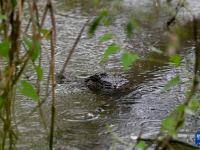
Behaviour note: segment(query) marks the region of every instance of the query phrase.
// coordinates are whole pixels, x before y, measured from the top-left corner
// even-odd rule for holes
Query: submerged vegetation
[[[55,114],[56,99],[55,99],[54,64],[54,47],[56,43],[56,25],[54,15],[52,0],[47,0],[43,13],[41,16],[36,0],[31,1],[17,0],[12,0],[8,1],[0,0],[0,17],[1,21],[0,28],[1,38],[0,47],[1,62],[0,75],[1,88],[0,105],[0,118],[3,123],[3,128],[0,129],[1,136],[0,137],[0,149],[15,149],[15,144],[18,138],[17,127],[28,119],[30,115],[39,109],[40,115],[47,133],[49,144],[49,149],[53,149]],[[113,133],[111,127],[107,125],[108,129],[115,139],[113,143],[113,149],[117,141],[121,142],[129,146],[145,149],[153,145],[155,149],[166,149],[164,148],[174,149],[170,146],[170,142],[174,139],[178,140],[178,136],[177,131],[183,128],[185,120],[187,115],[196,115],[200,106],[198,86],[199,86],[200,53],[199,30],[200,26],[197,19],[187,7],[186,1],[178,1],[175,11],[170,20],[166,21],[167,34],[169,39],[166,52],[150,45],[151,52],[150,57],[145,58],[136,53],[132,53],[131,50],[125,49],[115,33],[112,32],[111,27],[115,22],[120,11],[123,11],[123,1],[119,0],[114,0],[109,2],[109,8],[107,8],[103,1],[97,0],[93,0],[94,9],[80,31],[66,60],[61,71],[61,75],[68,64],[85,28],[88,27],[88,35],[93,36],[99,25],[105,25],[109,31],[99,40],[99,44],[112,40],[105,51],[102,62],[105,62],[109,56],[120,50],[123,54],[121,60],[125,72],[131,65],[139,60],[150,61],[148,70],[152,62],[167,64],[175,67],[179,67],[183,72],[187,72],[186,66],[181,65],[182,56],[177,53],[177,49],[179,49],[181,37],[187,34],[177,24],[178,15],[181,9],[185,9],[189,14],[193,24],[193,35],[195,59],[191,58],[190,63],[194,63],[194,73],[191,78],[193,83],[190,89],[185,90],[186,99],[184,103],[179,105],[162,123],[161,130],[151,142],[146,142],[142,137],[142,132],[132,144],[124,141]],[[39,103],[17,123],[15,120],[14,106],[16,102],[16,97],[20,95],[34,100]],[[125,33],[129,41],[135,33],[140,31],[139,19],[135,17],[129,16],[129,20],[126,22]],[[49,41],[51,55],[48,72],[44,72],[42,65],[43,54],[46,53],[42,48],[42,42],[45,40]],[[45,117],[45,112],[42,106],[51,95],[51,123],[50,127],[46,124]],[[182,74],[178,74],[172,79],[163,88],[162,92],[175,85],[182,83],[181,78]],[[29,71],[29,67],[37,79],[35,83],[31,83],[26,76],[26,71]],[[43,26],[47,17],[51,18],[51,27],[45,30]],[[168,60],[161,60],[153,57],[153,52],[165,56]],[[41,95],[41,85],[42,81],[45,86],[45,95]],[[47,80],[43,80],[43,74],[48,74]],[[161,2],[157,0],[156,3],[158,9]]]

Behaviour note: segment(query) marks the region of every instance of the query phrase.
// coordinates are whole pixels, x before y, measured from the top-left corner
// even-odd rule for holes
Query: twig
[[[6,119],[4,119],[1,115],[0,113],[0,117],[3,122],[8,126],[9,126],[9,124]],[[12,129],[10,129],[11,133],[13,134],[16,139],[18,139],[17,135],[16,135]]]
[[[54,81],[54,47],[53,40],[54,42],[53,38],[52,31],[50,37],[51,35],[51,66],[52,82],[52,110],[51,123],[50,134],[50,138],[49,149],[52,150],[53,148],[53,136],[54,128],[55,112],[55,95],[54,86],[55,88]]]
[[[79,34],[78,37],[77,37],[75,42],[66,60],[60,73],[60,76],[57,78],[60,78],[62,74],[63,74],[66,67],[75,49],[76,45],[77,45],[84,30],[86,26],[90,21],[96,12],[99,7],[100,7],[101,3],[100,3],[96,9],[94,9],[87,21],[86,21]]]
[[[171,23],[174,21],[175,21],[176,15],[178,14],[179,11],[184,6],[185,0],[184,1],[181,6],[180,6],[180,0],[179,1],[176,8],[176,12],[175,14],[170,21],[167,22],[167,27],[170,26]],[[180,7],[179,6],[180,6]]]
[[[52,32],[53,28],[49,29],[45,34],[45,36],[44,34],[42,38],[41,36],[40,42],[45,38]]]

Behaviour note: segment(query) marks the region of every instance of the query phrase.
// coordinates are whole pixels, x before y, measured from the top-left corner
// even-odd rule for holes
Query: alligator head
[[[133,88],[133,84],[132,84],[126,79],[118,77],[111,76],[104,72],[102,73],[97,73],[89,77],[84,80],[84,86],[85,85],[90,89],[93,91],[98,92],[102,92],[107,94],[111,93],[128,93]],[[59,84],[61,84],[76,81],[76,82],[78,81],[74,79],[68,76],[67,74],[63,73],[61,74],[56,74],[55,77],[55,81]],[[80,81],[78,82],[83,83],[82,81]]]
[[[113,90],[122,88],[123,86],[125,89],[125,84],[126,86],[129,82],[128,80],[123,78],[111,76],[104,72],[105,73],[97,73],[93,75],[88,78],[85,79],[85,82],[90,89],[113,89]]]

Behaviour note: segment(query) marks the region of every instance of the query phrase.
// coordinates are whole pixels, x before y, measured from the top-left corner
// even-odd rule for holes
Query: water
[[[159,132],[163,120],[176,108],[179,103],[183,103],[185,99],[184,93],[185,87],[191,86],[191,79],[181,73],[181,69],[169,65],[158,63],[151,63],[147,61],[141,60],[134,64],[125,72],[124,71],[120,60],[123,52],[119,52],[109,57],[105,63],[101,62],[104,53],[109,43],[113,42],[112,40],[107,43],[98,44],[99,40],[109,29],[103,26],[100,26],[93,37],[88,37],[85,31],[73,54],[69,64],[65,70],[68,75],[77,79],[84,79],[95,73],[105,71],[112,75],[116,75],[127,79],[134,83],[139,85],[138,89],[127,95],[123,95],[120,97],[101,95],[94,93],[87,88],[77,83],[71,83],[64,85],[57,85],[55,93],[56,95],[56,112],[54,136],[54,149],[69,149],[78,150],[89,149],[94,150],[111,149],[114,138],[106,127],[106,124],[112,126],[112,130],[116,135],[129,142],[132,142],[131,136],[138,136],[142,130],[143,137],[148,138],[152,138],[154,134]],[[161,3],[161,7],[170,7],[165,15],[164,10],[160,9],[157,13],[153,11],[157,9],[156,4],[151,1],[133,1],[125,0],[126,11],[122,11],[118,16],[115,25],[110,28],[119,39],[125,49],[138,54],[142,57],[148,57],[152,54],[149,46],[153,46],[159,49],[164,50],[166,46],[166,31],[165,24],[171,16],[169,14],[170,10],[176,6],[175,2],[168,5]],[[59,73],[74,43],[77,36],[87,19],[89,14],[92,10],[91,6],[86,0],[82,1],[80,0],[64,1],[53,1],[56,21],[57,33],[57,44],[55,48],[55,73]],[[48,139],[47,132],[49,132],[51,112],[50,108],[51,104],[51,98],[49,97],[44,105],[45,109],[45,119],[47,126],[46,130],[38,111],[32,114],[25,123],[19,125],[18,128],[19,139],[16,144],[17,149],[48,149]],[[189,116],[185,124],[185,128],[180,130],[179,134],[180,139],[194,145],[194,135],[199,129],[199,118]],[[16,122],[20,121],[25,115],[37,105],[37,103],[26,99],[21,99],[19,95],[15,107]],[[124,31],[124,26],[129,16],[134,14],[139,17],[140,31],[134,33],[133,39],[128,40]],[[182,43],[179,53],[183,56],[182,65],[185,65],[193,55],[194,44],[191,39],[192,37],[182,39]],[[50,58],[49,47],[45,40],[43,46],[43,62],[42,66],[45,72],[44,75],[48,76],[48,66]],[[181,74],[184,82],[171,88],[166,91],[162,91],[163,87],[173,78],[178,74]],[[157,19],[156,24],[149,24],[147,14],[157,15]],[[198,12],[200,5],[195,1],[191,3],[193,12],[198,16]],[[117,149],[133,149],[118,142],[115,145]],[[154,53],[152,57],[163,60],[168,60],[165,56]],[[189,32],[191,29],[187,18],[185,22],[181,22]],[[193,69],[192,64],[190,64],[187,71],[191,74]],[[31,72],[27,73],[34,83],[34,77]],[[45,94],[44,89],[46,82],[44,81],[41,89],[43,94]],[[41,10],[45,3],[40,2]],[[137,97],[135,93],[140,93],[141,97]],[[50,28],[47,22],[44,27]],[[96,111],[101,107],[101,112]],[[128,10],[132,10],[131,14]]]

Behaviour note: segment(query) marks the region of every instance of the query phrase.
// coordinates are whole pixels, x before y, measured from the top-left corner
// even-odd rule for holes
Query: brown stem
[[[53,28],[52,28],[48,30],[42,38],[41,36],[40,42],[45,38],[52,32]]]
[[[51,15],[51,20],[53,28],[53,29],[54,33],[53,31],[54,38],[53,38],[55,45],[56,43],[56,27],[54,15],[53,8],[51,1],[52,0],[48,0],[47,6],[48,6],[50,10],[50,15],[51,13],[50,17]]]
[[[180,4],[180,0],[179,1],[177,5],[175,14],[170,21],[167,22],[167,27],[171,25],[170,24],[174,21],[175,21],[177,15],[180,9],[184,6],[185,0],[184,1],[181,6]]]
[[[53,136],[54,128],[55,112],[55,95],[54,86],[55,88],[54,81],[54,50],[53,37],[52,32],[50,36],[51,36],[51,66],[52,82],[52,112],[51,123],[50,138],[49,149],[52,150],[53,148]]]
[[[39,27],[38,34],[38,38],[40,38],[40,35],[43,24],[46,17],[47,11],[48,11],[48,7],[46,5],[45,9],[41,23]]]

